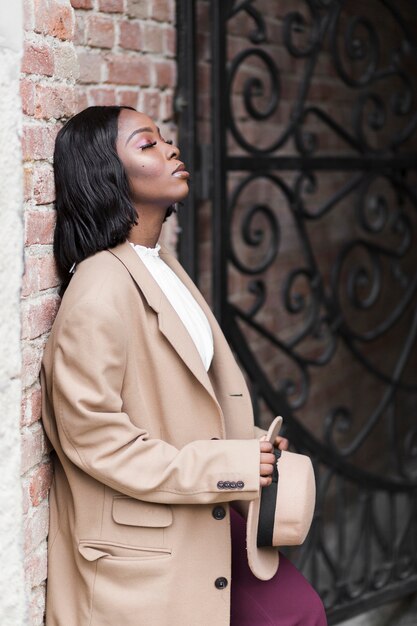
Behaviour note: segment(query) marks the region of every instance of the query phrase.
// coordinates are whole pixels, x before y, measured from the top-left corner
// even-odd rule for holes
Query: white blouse
[[[157,283],[180,318],[192,339],[200,355],[207,372],[212,360],[214,351],[212,331],[206,315],[188,289],[175,273],[159,256],[160,244],[151,249],[141,245],[136,245],[130,242],[132,246]]]

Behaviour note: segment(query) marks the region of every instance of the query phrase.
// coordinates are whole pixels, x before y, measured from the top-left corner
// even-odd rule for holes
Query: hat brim
[[[257,547],[258,526],[260,507],[260,497],[250,501],[248,510],[246,536],[248,563],[253,574],[260,580],[270,580],[277,572],[279,565],[279,555],[278,548],[274,547]],[[274,419],[269,428],[265,440],[273,444],[280,430],[282,423],[282,417],[279,416]]]

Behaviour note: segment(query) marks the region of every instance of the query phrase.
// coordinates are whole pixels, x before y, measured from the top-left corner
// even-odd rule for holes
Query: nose
[[[180,154],[180,152],[179,148],[174,144],[170,145],[168,145],[168,158],[170,159],[174,158],[178,158]]]

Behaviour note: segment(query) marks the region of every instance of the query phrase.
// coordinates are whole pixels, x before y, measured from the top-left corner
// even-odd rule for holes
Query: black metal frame
[[[174,109],[177,119],[179,132],[181,152],[186,156],[187,168],[193,175],[193,179],[197,175],[198,163],[196,120],[196,73],[194,53],[195,49],[195,0],[177,1],[176,19],[177,31],[177,59],[179,71],[179,78],[174,99]],[[193,279],[197,280],[198,272],[197,259],[196,217],[197,189],[194,183],[190,188],[189,195],[181,207],[179,219],[180,227],[180,257],[183,265]]]
[[[364,71],[358,76],[348,74],[338,47],[345,0],[300,0],[309,11],[309,21],[295,9],[283,20],[283,42],[290,56],[305,60],[305,72],[286,128],[266,149],[251,145],[239,132],[230,98],[235,73],[247,57],[254,54],[264,63],[271,87],[269,104],[260,112],[252,96],[267,90],[259,77],[248,78],[243,89],[244,105],[254,124],[264,122],[279,106],[279,67],[262,47],[267,38],[267,26],[254,0],[211,0],[212,51],[212,107],[213,299],[215,312],[252,385],[255,411],[262,401],[273,415],[284,414],[289,435],[296,448],[312,455],[317,474],[318,492],[315,522],[306,544],[294,556],[325,599],[330,625],[417,589],[417,428],[413,424],[405,435],[397,429],[396,399],[403,393],[417,404],[417,384],[404,379],[405,364],[415,354],[417,329],[416,184],[411,179],[417,168],[417,151],[402,147],[412,137],[417,142],[416,86],[402,63],[403,55],[412,55],[417,67],[417,50],[405,18],[392,0],[373,0],[374,5],[393,19],[402,33],[402,44],[391,53],[389,65],[381,69],[379,61],[379,33],[366,15],[349,16],[343,37],[345,53],[353,65],[359,61]],[[299,266],[287,275],[282,298],[286,312],[295,316],[305,315],[302,328],[286,341],[263,323],[261,315],[269,288],[263,273],[278,262],[281,207],[257,204],[243,208],[239,235],[247,247],[259,248],[269,236],[271,243],[261,263],[252,267],[238,255],[230,227],[239,198],[247,185],[260,178],[281,190],[301,241],[304,254]],[[385,387],[379,402],[354,433],[355,417],[346,405],[334,402],[322,417],[322,434],[312,433],[299,418],[299,411],[307,405],[310,392],[310,372],[329,365],[338,346],[342,344],[364,373]],[[355,205],[355,226],[358,233],[343,242],[327,285],[322,277],[308,234],[309,225],[320,221],[348,196]],[[358,94],[352,109],[352,126],[346,129],[318,105],[308,105],[307,96],[314,77],[315,64],[326,39],[340,83]],[[298,370],[298,380],[271,381],[246,338],[246,328],[258,334]],[[353,457],[383,420],[392,435],[392,448],[386,451],[387,473],[373,473],[355,462]],[[405,338],[390,372],[368,358],[367,347],[402,324],[406,326]],[[377,301],[389,283],[399,296],[399,304],[388,309],[384,319],[365,331],[357,328],[347,314],[341,293],[357,314],[374,313]],[[191,17],[186,36],[179,37],[180,85],[189,97],[196,80],[187,83],[194,52],[183,44],[195,27],[195,0],[178,0],[178,15]],[[249,46],[227,64],[226,47],[229,20],[242,11],[251,17],[255,28],[248,36]],[[304,127],[311,116],[320,121],[346,145],[346,152],[323,156],[313,134]],[[346,184],[312,210],[307,199],[319,185],[322,172],[350,173]],[[247,287],[254,300],[249,310],[231,302],[228,279],[230,266],[247,280]],[[405,122],[399,132],[392,133],[381,146],[370,146],[367,133],[384,131],[387,112]],[[191,238],[182,259],[190,269],[197,239],[193,232],[197,197],[193,197],[184,221],[193,226],[184,235]],[[180,118],[180,138],[192,127],[191,152],[196,155],[195,119],[191,120],[190,110]],[[322,342],[322,352],[315,358],[303,356],[303,342],[314,337]],[[400,83],[386,103],[378,93],[378,83],[395,78]],[[389,186],[396,201],[391,206],[381,192],[371,192],[371,185],[377,180]],[[228,153],[227,137],[230,133],[242,150],[238,157]],[[310,35],[304,48],[297,47],[293,35],[302,30]],[[297,293],[297,282],[301,277],[308,285],[308,296]],[[292,171],[298,173],[292,186],[286,182],[282,173]],[[230,172],[241,175],[231,192],[228,185]],[[325,533],[333,521],[334,543],[329,543]],[[279,153],[293,140],[296,154]],[[395,246],[385,234],[397,235]],[[254,226],[259,217],[267,227]]]

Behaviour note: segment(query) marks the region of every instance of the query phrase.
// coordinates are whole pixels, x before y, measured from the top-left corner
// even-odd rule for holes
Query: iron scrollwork
[[[319,486],[314,526],[305,545],[295,553],[299,563],[321,593],[328,608],[330,624],[384,601],[417,589],[417,428],[412,418],[417,399],[417,385],[411,374],[417,364],[417,249],[416,134],[417,118],[415,73],[417,50],[403,10],[413,10],[409,5],[387,0],[372,0],[359,12],[344,0],[298,0],[293,11],[281,16],[281,48],[297,69],[297,85],[288,116],[280,116],[286,84],[280,57],[269,48],[268,22],[254,0],[216,3],[213,41],[224,43],[224,54],[214,60],[213,98],[227,98],[227,113],[221,121],[214,121],[213,144],[228,149],[216,151],[218,174],[214,184],[217,201],[214,210],[221,229],[221,253],[215,261],[214,274],[222,288],[215,292],[216,312],[250,380],[258,420],[283,411],[290,436],[296,448],[307,451],[313,458]],[[334,89],[346,94],[348,114],[315,96],[318,63],[326,58]],[[331,372],[344,372],[370,393],[356,399],[354,387],[347,393],[342,379],[327,396],[313,404],[313,419],[309,413],[313,395],[320,395]],[[246,15],[248,45],[226,61],[228,27],[235,18]],[[319,228],[334,232],[337,224],[344,237],[327,252],[331,258],[323,267]],[[384,41],[374,19],[382,11],[396,30],[396,36]],[[269,132],[258,142],[248,130],[268,125]],[[233,292],[232,273],[247,285],[244,293]],[[297,255],[288,252],[288,232]],[[280,310],[287,326],[279,321]]]

